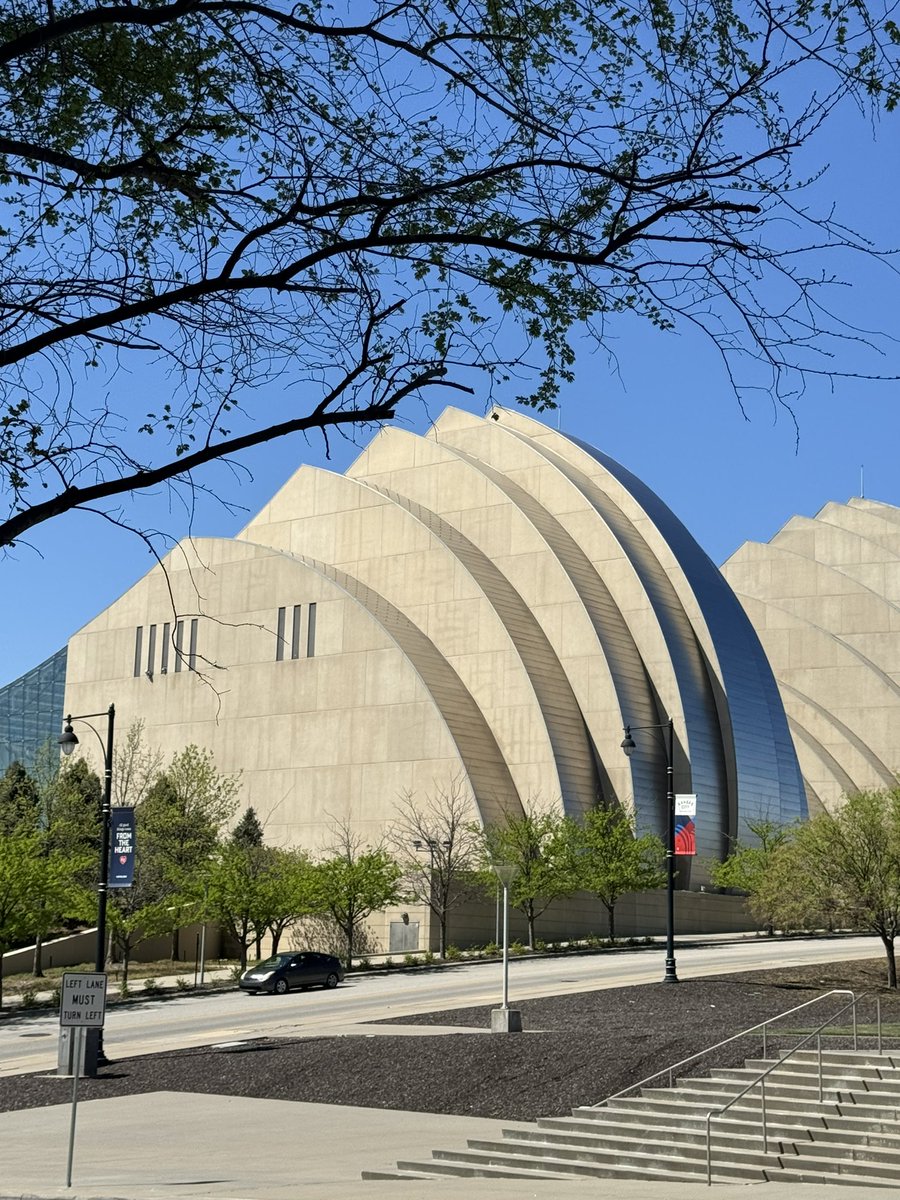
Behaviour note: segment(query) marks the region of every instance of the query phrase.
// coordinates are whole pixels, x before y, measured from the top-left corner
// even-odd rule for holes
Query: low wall
[[[42,961],[44,969],[94,964],[96,947],[96,926],[68,936],[43,942]],[[137,946],[131,956],[131,962],[149,962],[171,958],[171,935],[146,939]],[[2,957],[2,978],[19,973],[29,973],[33,967],[34,946],[5,953]],[[197,953],[197,942],[202,926],[196,923],[180,930],[178,962],[194,964]],[[206,938],[206,958],[211,959],[220,957],[221,938],[218,928],[208,924]]]
[[[675,934],[747,932],[759,927],[748,911],[744,897],[704,891],[675,891]],[[439,929],[434,916],[424,906],[408,906],[373,915],[368,924],[373,954],[438,951]],[[535,937],[545,943],[574,940],[592,934],[604,937],[609,935],[608,914],[596,897],[587,893],[580,893],[570,898],[553,902],[535,921]],[[615,906],[616,938],[665,935],[666,929],[666,891],[660,890],[624,895]],[[462,949],[501,940],[500,917],[497,901],[467,903],[449,912],[447,942]],[[527,925],[522,914],[512,907],[509,914],[510,940],[526,943]],[[402,949],[391,949],[391,927],[393,922],[395,942],[400,932],[397,922],[403,922],[412,935]]]

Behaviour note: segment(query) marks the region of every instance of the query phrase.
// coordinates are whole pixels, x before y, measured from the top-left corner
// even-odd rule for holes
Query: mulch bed
[[[520,1006],[527,1033],[520,1036],[426,1035],[264,1040],[226,1049],[203,1048],[124,1059],[107,1067],[99,1077],[82,1081],[79,1095],[84,1100],[165,1090],[195,1092],[523,1120],[569,1112],[573,1106],[596,1103],[654,1071],[831,988],[882,991],[884,1021],[900,1022],[900,998],[883,991],[884,962],[878,960],[754,972],[683,981],[677,985],[654,984],[523,1001]],[[66,1102],[70,1085],[64,1080],[34,1075],[4,1078],[0,1087],[0,1112]],[[488,1027],[491,1008],[481,1007],[401,1018],[403,1023]],[[758,1038],[748,1038],[707,1056],[696,1072],[738,1064],[762,1049]],[[807,1028],[816,1021],[805,1016],[801,1024]],[[824,1005],[820,1021],[830,1012]]]

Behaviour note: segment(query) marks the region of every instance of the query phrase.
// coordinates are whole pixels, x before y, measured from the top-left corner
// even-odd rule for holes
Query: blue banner
[[[113,807],[110,814],[110,853],[107,884],[111,888],[121,888],[133,886],[135,845],[135,830],[134,807]]]

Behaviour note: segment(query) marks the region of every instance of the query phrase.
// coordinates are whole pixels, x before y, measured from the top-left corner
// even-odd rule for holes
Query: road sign
[[[107,974],[100,972],[66,972],[63,976],[60,998],[60,1027],[102,1027],[104,1023],[106,998]]]

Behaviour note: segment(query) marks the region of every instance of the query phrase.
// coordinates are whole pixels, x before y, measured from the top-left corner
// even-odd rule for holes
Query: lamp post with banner
[[[675,870],[675,804],[674,781],[674,721],[670,718],[665,723],[639,726],[626,726],[624,730],[625,736],[620,746],[629,759],[637,747],[631,731],[663,731],[666,756],[666,802],[667,824],[666,853],[667,904],[666,909],[666,953],[664,983],[678,983],[674,945],[674,892]]]
[[[57,740],[63,754],[69,756],[80,742],[73,728],[73,722],[84,722],[97,738],[103,752],[104,782],[101,805],[99,860],[97,891],[97,924],[95,950],[95,972],[105,975],[108,886],[131,886],[134,844],[133,810],[116,810],[123,814],[132,813],[129,836],[126,825],[117,826],[116,838],[119,850],[117,867],[110,862],[111,805],[115,715],[115,706],[111,703],[106,711],[66,716],[63,733]],[[84,1048],[84,1075],[96,1075],[98,1066],[107,1064],[103,1049],[102,1026],[98,1026],[86,1041]],[[107,720],[107,735],[105,743],[90,721],[105,716]]]

